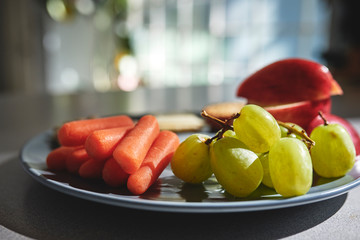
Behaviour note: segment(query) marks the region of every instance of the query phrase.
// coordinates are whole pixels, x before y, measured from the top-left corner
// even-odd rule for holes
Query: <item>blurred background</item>
[[[357,86],[360,82],[360,30],[357,26],[359,19],[359,1],[351,0],[101,0],[0,0],[0,92],[28,94],[37,93],[62,94],[78,92],[96,92],[133,91],[139,88],[176,88],[207,85],[218,86],[226,84],[236,86],[247,76],[256,70],[276,60],[289,57],[299,57],[315,60],[328,66],[341,85]]]

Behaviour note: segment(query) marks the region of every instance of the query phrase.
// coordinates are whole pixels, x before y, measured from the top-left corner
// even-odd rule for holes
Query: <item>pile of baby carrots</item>
[[[179,144],[179,138],[173,131],[160,131],[158,122],[155,116],[149,115],[142,116],[136,123],[128,116],[122,115],[117,116],[72,121],[63,124],[57,132],[57,136],[60,146],[49,153],[46,160],[48,169],[55,171],[67,171],[78,175],[84,178],[101,178],[107,184],[113,187],[119,187],[126,186],[132,194],[139,195],[143,193],[155,182],[166,167],[169,164],[174,153]]]

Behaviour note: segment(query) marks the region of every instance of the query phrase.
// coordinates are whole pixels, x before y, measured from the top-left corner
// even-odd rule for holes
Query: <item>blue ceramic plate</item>
[[[235,198],[227,194],[216,181],[214,176],[201,185],[192,185],[184,183],[173,175],[171,169],[167,168],[162,174],[157,182],[146,192],[140,196],[134,196],[124,188],[112,188],[106,185],[101,181],[90,181],[65,172],[61,173],[57,173],[47,170],[46,165],[46,156],[52,150],[51,138],[53,132],[49,130],[36,136],[26,143],[22,149],[21,154],[21,162],[26,172],[30,174],[33,178],[46,186],[61,192],[81,198],[106,204],[130,208],[147,210],[171,212],[189,212],[193,213],[208,212],[240,212],[264,210],[283,208],[307,204],[332,198],[343,194],[356,187],[360,184],[360,161],[357,161],[353,169],[350,173],[343,177],[335,179],[326,179],[318,178],[314,179],[314,185],[306,195],[290,198],[283,198],[273,190],[262,185],[250,196],[244,199]],[[179,134],[180,140],[184,140],[190,133]]]

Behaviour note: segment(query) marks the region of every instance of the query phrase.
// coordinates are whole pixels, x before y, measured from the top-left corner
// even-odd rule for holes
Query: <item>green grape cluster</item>
[[[273,189],[284,197],[291,197],[306,194],[312,186],[313,180],[313,170],[321,177],[337,177],[345,175],[353,167],[355,159],[355,149],[350,136],[340,124],[325,124],[316,128],[309,137],[301,127],[292,123],[285,123],[275,120],[273,116],[264,109],[256,105],[248,104],[242,108],[241,112],[228,121],[216,119],[204,113],[203,116],[218,122],[224,127],[213,137],[201,134],[192,135],[182,142],[174,154],[171,164],[173,174],[187,183],[201,183],[209,178],[213,174],[221,186],[230,194],[237,197],[246,197],[256,190],[262,184]]]

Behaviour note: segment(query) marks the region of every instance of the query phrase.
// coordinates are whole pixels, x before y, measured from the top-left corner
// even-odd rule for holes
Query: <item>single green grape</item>
[[[220,185],[229,193],[237,197],[245,197],[252,193],[261,183],[263,175],[263,171],[261,163],[257,155],[253,152],[247,149],[241,148],[241,143],[238,139],[230,137],[226,137],[217,141],[211,146],[210,151],[211,166],[215,176]]]
[[[280,128],[274,117],[268,112],[264,109],[256,105],[250,104],[245,106],[241,109],[240,116],[234,120],[233,124],[234,130],[238,139],[244,143],[248,148],[254,152],[259,153],[263,153],[269,151],[270,147],[280,139],[281,135]]]
[[[312,159],[315,172],[320,176],[328,178],[338,177],[343,176],[353,168],[355,162],[355,158],[356,154],[354,145],[350,136],[343,126],[339,124],[333,123],[335,124],[321,125],[315,128],[309,137],[315,141],[315,146],[312,147],[311,152]]]
[[[260,160],[263,168],[263,176],[262,183],[266,186],[272,188],[274,188],[271,177],[270,173],[269,164],[268,152],[266,153],[260,154],[259,157]]]
[[[171,163],[171,168],[175,176],[188,183],[200,183],[208,179],[212,174],[210,163],[210,158],[209,151],[210,147],[205,143],[207,139],[210,139],[210,137],[206,135],[202,134],[193,134],[183,141],[179,146],[175,152],[172,158]]]
[[[269,152],[269,168],[272,182],[275,190],[284,197],[290,197],[302,195],[307,193],[312,185],[313,171],[311,157],[308,149],[302,141],[296,138],[285,137],[280,139],[279,141],[272,146]]]

